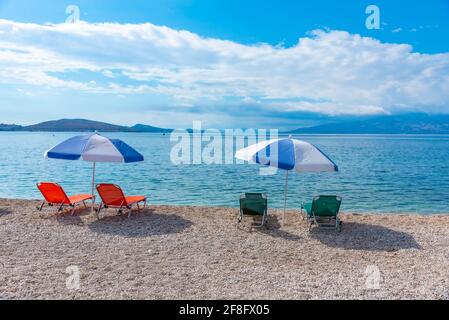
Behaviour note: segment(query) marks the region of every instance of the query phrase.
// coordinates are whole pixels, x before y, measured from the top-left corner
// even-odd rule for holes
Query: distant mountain
[[[292,131],[293,134],[449,134],[449,115],[433,115],[418,113],[414,114],[410,114],[372,117],[364,120],[356,121],[342,122],[325,124],[308,128],[302,128]]]
[[[87,132],[96,130],[106,132],[115,132],[126,131],[126,127],[100,122],[88,120],[80,119],[63,119],[59,120],[43,122],[38,124],[22,127],[26,131],[49,131],[53,132],[62,131],[82,131]]]
[[[96,131],[103,132],[142,132],[165,133],[173,131],[171,130],[140,124],[130,127],[117,125],[101,122],[83,119],[62,119],[60,120],[48,121],[33,125],[27,126],[0,124],[0,131],[33,131],[56,132],[92,132]]]
[[[0,124],[0,131],[20,131],[23,127],[19,125],[11,124]]]
[[[171,129],[165,129],[151,126],[147,125],[140,124],[136,124],[135,126],[129,127],[127,131],[134,132],[138,132],[157,133],[168,133],[174,131]]]
[[[289,133],[296,134],[449,134],[449,115],[433,115],[418,113],[410,114],[371,117],[355,121],[342,121],[306,128],[302,128],[295,130]],[[62,120],[48,121],[33,125],[28,126],[24,126],[13,124],[0,124],[0,131],[36,131],[59,132],[92,132],[96,131],[103,132],[130,132],[153,133],[170,133],[173,129],[160,128],[143,124],[137,124],[130,127],[111,124],[103,122],[81,119],[60,119]],[[192,132],[191,128],[187,131]]]

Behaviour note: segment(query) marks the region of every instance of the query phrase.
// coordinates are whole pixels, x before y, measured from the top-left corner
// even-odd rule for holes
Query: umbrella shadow
[[[73,215],[72,215],[70,211],[66,211],[59,213],[58,212],[55,216],[57,221],[62,224],[67,225],[81,225],[79,226],[85,225],[85,223],[82,219],[83,216],[88,216],[92,214],[91,209],[81,208],[83,209],[77,209]]]
[[[341,248],[347,250],[385,251],[386,252],[391,252],[406,249],[422,249],[413,236],[407,233],[390,229],[383,226],[350,222],[350,223],[343,223],[341,234],[336,232],[325,228],[314,228],[310,233],[310,237],[319,241],[325,245],[330,247]]]
[[[75,209],[74,213],[72,214],[71,208],[65,208],[61,211],[57,211],[57,205],[52,207],[46,207],[43,211],[39,211],[39,216],[41,219],[48,220],[56,219],[60,223],[68,225],[82,225],[84,224],[81,217],[91,215],[91,208],[89,207],[87,208],[79,206]]]
[[[0,208],[0,217],[2,217],[13,213],[13,211],[8,208]]]
[[[268,216],[267,228],[258,228],[257,230],[262,233],[270,236],[274,238],[281,238],[290,241],[298,241],[302,239],[301,237],[295,234],[286,231],[281,229],[281,224],[277,216]]]
[[[72,208],[70,207],[65,207],[60,211],[58,211],[58,205],[50,206],[52,207],[45,205],[47,206],[44,206],[42,211],[38,211],[43,218],[50,218],[54,217],[61,218],[82,216],[86,216],[90,214],[91,214],[91,208],[89,204],[87,207],[85,207],[81,205],[76,206],[73,215],[72,212]],[[40,207],[41,202],[40,201],[37,205],[33,207],[36,208]]]
[[[88,225],[91,231],[102,234],[120,236],[128,238],[140,238],[173,234],[180,233],[189,228],[194,224],[190,221],[174,214],[158,214],[154,213],[154,210],[146,209],[140,213],[134,214],[128,219],[127,215],[119,216],[107,216]]]

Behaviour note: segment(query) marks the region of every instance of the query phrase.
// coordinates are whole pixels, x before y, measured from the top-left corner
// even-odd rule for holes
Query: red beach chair
[[[45,199],[42,203],[37,209],[41,212],[46,202],[48,206],[58,206],[58,212],[62,211],[64,207],[72,207],[71,214],[74,215],[76,204],[82,203],[87,208],[85,201],[92,200],[92,195],[88,194],[83,194],[71,196],[67,196],[63,188],[59,185],[55,183],[49,182],[42,182],[37,184],[37,186],[40,191]]]
[[[98,184],[96,187],[102,201],[97,211],[98,215],[103,208],[116,208],[118,213],[121,214],[123,213],[123,209],[128,209],[128,218],[130,217],[133,205],[136,205],[139,212],[141,208],[138,204],[143,202],[143,208],[145,208],[147,200],[145,196],[125,196],[122,190],[119,186],[112,184]]]

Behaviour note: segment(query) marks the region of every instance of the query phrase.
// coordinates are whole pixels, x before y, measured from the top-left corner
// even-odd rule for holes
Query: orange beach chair
[[[115,208],[117,209],[118,214],[122,214],[124,209],[128,209],[128,219],[131,215],[132,207],[136,205],[139,212],[141,208],[138,204],[143,202],[143,208],[145,208],[147,199],[145,196],[125,196],[121,188],[114,184],[98,184],[96,187],[102,201],[97,211],[98,215],[102,209]]]
[[[85,201],[92,200],[92,195],[88,194],[83,194],[71,196],[67,196],[67,195],[62,187],[56,183],[48,182],[42,182],[37,184],[37,186],[44,198],[44,200],[40,206],[36,208],[41,212],[46,202],[50,206],[59,206],[58,212],[62,211],[64,207],[72,207],[71,213],[73,216],[77,204],[82,203],[87,208]]]

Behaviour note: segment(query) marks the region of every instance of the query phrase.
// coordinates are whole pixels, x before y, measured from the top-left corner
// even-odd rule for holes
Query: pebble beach
[[[37,213],[38,201],[0,199],[0,299],[186,299],[436,299],[449,300],[449,215],[381,214],[353,214],[346,212],[341,215],[343,223],[341,234],[332,229],[313,229],[310,233],[303,218],[298,211],[288,211],[284,225],[281,211],[270,210],[267,228],[254,228],[250,217],[241,224],[237,222],[238,209],[232,208],[182,206],[152,206],[129,217],[116,215],[114,210],[104,212],[99,220],[86,209],[79,209],[73,217],[68,212],[56,213],[53,207]],[[75,270],[78,281],[73,282]]]

